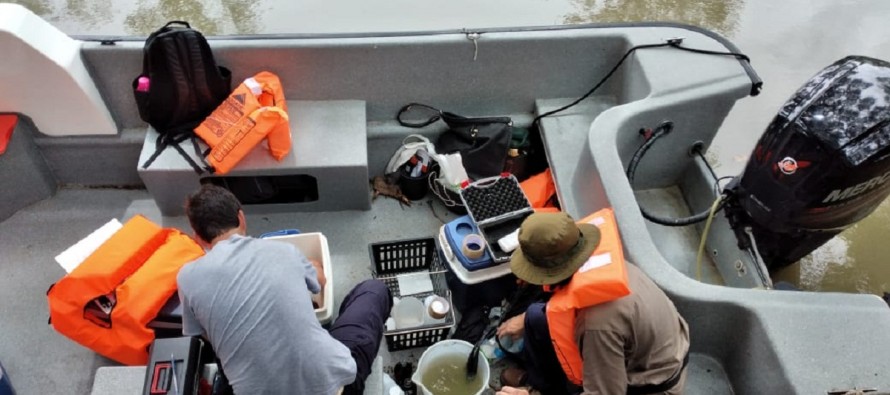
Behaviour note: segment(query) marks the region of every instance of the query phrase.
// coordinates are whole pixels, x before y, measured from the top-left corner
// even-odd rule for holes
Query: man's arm
[[[314,263],[307,258],[299,249],[294,246],[291,246],[295,254],[297,262],[303,267],[306,285],[309,291],[314,294],[320,293],[326,281],[324,276],[323,269],[320,262]]]
[[[319,261],[313,259],[309,259],[309,261],[316,273],[316,278],[319,285],[320,290],[323,290],[326,284],[326,278],[324,273],[324,269],[322,265]]]
[[[179,288],[178,292],[180,300],[182,312],[182,332],[184,336],[200,336],[204,335],[204,331],[201,326],[196,317],[191,306],[188,302],[186,295]]]
[[[626,393],[628,383],[624,355],[624,339],[618,332],[604,330],[588,330],[582,337],[583,381],[584,395],[595,395],[622,394]]]

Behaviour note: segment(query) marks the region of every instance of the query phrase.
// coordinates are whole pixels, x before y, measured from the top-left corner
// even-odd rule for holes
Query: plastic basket
[[[454,306],[445,276],[446,270],[439,254],[436,238],[420,238],[369,244],[370,257],[373,265],[373,277],[383,281],[390,290],[394,297],[401,297],[397,276],[401,274],[415,273],[424,271],[429,272],[434,291],[411,295],[422,299],[432,294],[436,294],[445,298]],[[403,328],[384,332],[388,350],[396,351],[419,347],[426,347],[446,339],[455,323],[453,306],[444,322],[427,324],[412,328]]]

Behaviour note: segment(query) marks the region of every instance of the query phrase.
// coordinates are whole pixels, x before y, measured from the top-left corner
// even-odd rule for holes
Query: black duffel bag
[[[402,107],[397,116],[398,122],[403,126],[414,128],[421,128],[441,120],[447,124],[449,129],[440,134],[435,144],[436,151],[441,154],[460,153],[463,166],[471,180],[477,180],[501,174],[504,170],[513,130],[512,121],[510,117],[466,117],[443,111],[427,105],[416,103],[412,103]],[[421,108],[435,113],[425,121],[415,122],[404,121],[403,116],[413,108]]]

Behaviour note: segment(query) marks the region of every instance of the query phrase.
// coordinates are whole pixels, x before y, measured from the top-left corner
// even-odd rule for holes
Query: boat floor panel
[[[62,189],[52,198],[25,208],[0,224],[0,300],[4,301],[0,310],[0,355],[9,376],[19,393],[86,394],[91,392],[94,376],[98,367],[119,365],[71,341],[47,326],[48,309],[45,293],[49,286],[64,275],[64,271],[54,260],[55,256],[112,218],[124,220],[140,213],[161,225],[189,230],[186,217],[164,217],[145,190],[89,189]],[[328,239],[333,269],[334,299],[339,302],[355,284],[371,276],[368,243],[434,236],[441,224],[457,217],[432,199],[417,201],[410,207],[402,207],[393,199],[377,198],[369,211],[313,212],[262,214],[247,214],[248,233],[252,235],[288,228],[297,228],[304,232],[321,231]],[[691,393],[712,394],[732,393],[719,363],[704,356],[691,355],[688,383]],[[395,362],[411,361],[416,364],[424,349],[420,348],[389,353],[383,343],[380,353],[385,371],[390,373]],[[499,372],[505,364],[500,362],[493,365],[491,382],[496,386]],[[681,237],[672,234],[678,241],[661,240],[666,244],[691,243],[692,235]],[[664,191],[649,194],[656,200],[661,199]],[[673,262],[680,262],[686,254],[678,253]]]
[[[0,300],[4,301],[0,308],[0,358],[19,393],[85,394],[90,392],[94,373],[98,367],[117,364],[69,340],[47,325],[48,307],[45,294],[50,285],[66,274],[54,260],[55,256],[114,217],[124,221],[137,213],[163,225],[189,230],[186,217],[163,217],[147,192],[143,190],[95,189],[62,189],[54,197],[27,207],[0,224]],[[304,232],[322,232],[328,239],[332,263],[335,301],[340,301],[355,284],[371,276],[371,265],[368,250],[369,243],[411,238],[434,237],[442,223],[457,218],[437,202],[429,199],[414,202],[410,207],[400,205],[394,200],[380,197],[374,201],[370,211],[311,212],[263,214],[247,214],[248,233],[255,236],[266,232],[294,227]],[[422,348],[390,354],[383,353],[385,367],[397,361],[419,358]]]
[[[670,227],[647,221],[646,224],[654,243],[666,260],[675,268],[690,278],[698,279],[696,258],[700,242],[701,235],[698,228],[694,226]],[[638,202],[646,208],[648,212],[665,217],[675,218],[684,217],[691,215],[678,187],[674,186],[668,188],[634,191]],[[710,255],[705,254],[702,260],[700,281],[711,284],[724,285],[723,277],[717,269],[714,261]]]

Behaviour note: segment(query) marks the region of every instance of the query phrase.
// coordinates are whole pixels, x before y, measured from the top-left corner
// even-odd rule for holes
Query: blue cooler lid
[[[462,251],[463,243],[466,236],[473,234],[479,234],[479,231],[471,217],[467,215],[455,219],[450,222],[445,224],[445,235],[454,255],[465,269],[469,271],[474,271],[494,266],[495,263],[490,254],[488,248],[483,248],[483,252],[482,256],[476,259],[471,259],[465,256]]]

